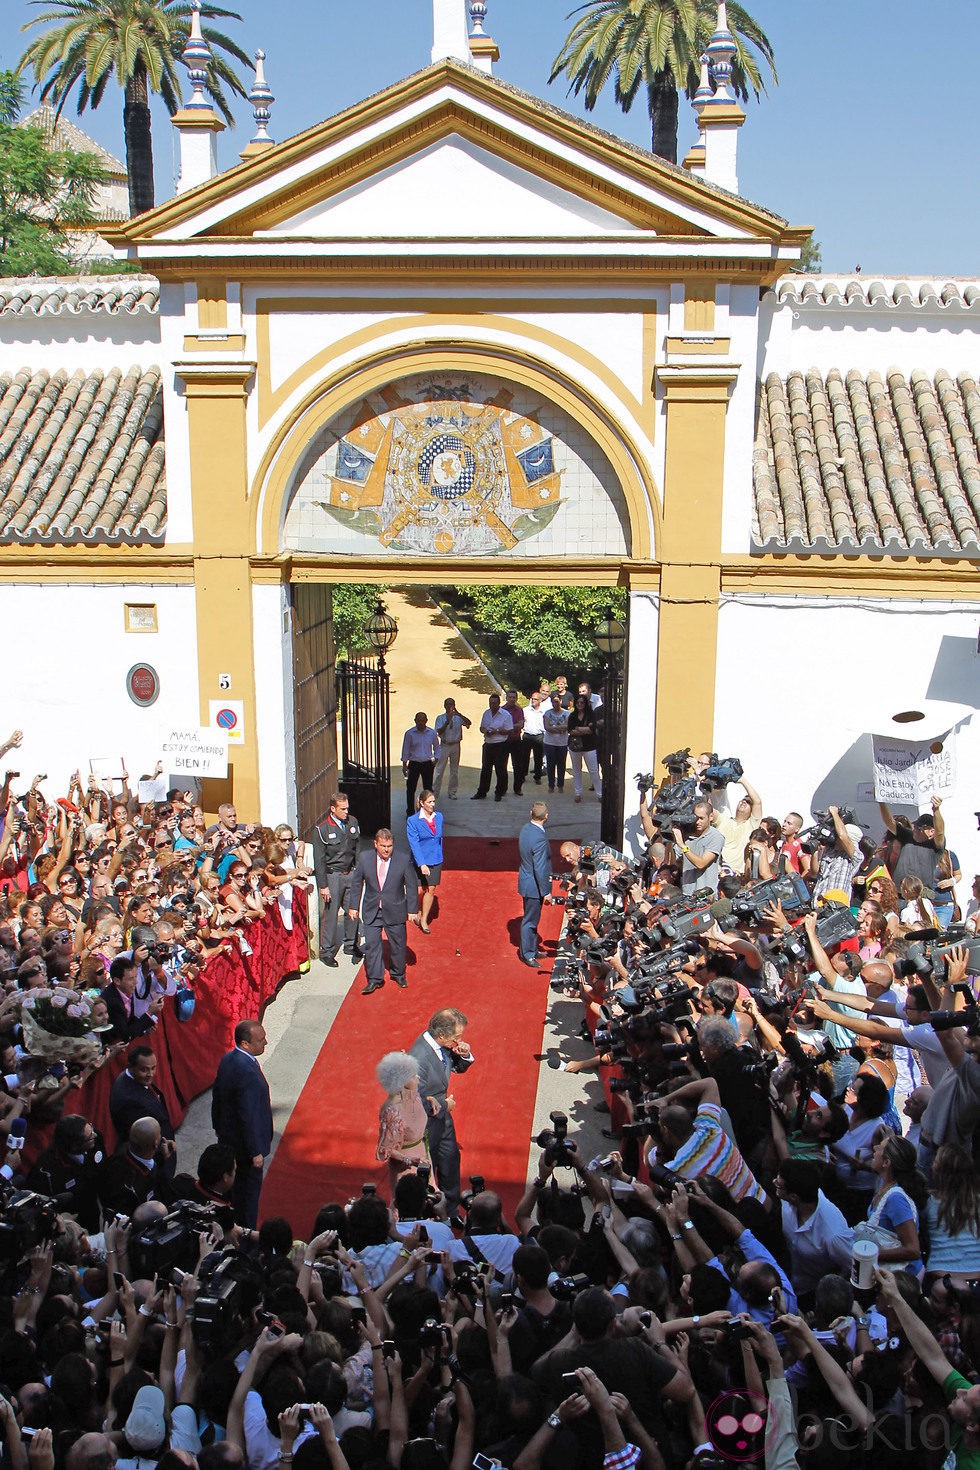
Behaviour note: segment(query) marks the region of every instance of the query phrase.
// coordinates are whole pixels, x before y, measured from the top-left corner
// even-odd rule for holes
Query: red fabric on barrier
[[[220,1057],[232,1047],[235,1026],[246,1017],[259,1015],[286,975],[295,972],[308,957],[307,894],[297,887],[293,894],[293,930],[286,930],[277,906],[247,927],[246,936],[253,955],[242,956],[237,944],[208,960],[194,986],[195,1010],[189,1021],[178,1021],[171,1002],[166,1003],[156,1028],[140,1041],[152,1047],[158,1063],[154,1081],[162,1092],[174,1125],[181,1123],[192,1100],[212,1085]],[[124,1052],[96,1071],[79,1091],[67,1095],[66,1112],[80,1113],[103,1133],[109,1150],[117,1143],[108,1108],[109,1094],[114,1081],[127,1065]],[[23,1151],[24,1168],[29,1168],[35,1158],[49,1144],[52,1128],[30,1128],[28,1144]]]

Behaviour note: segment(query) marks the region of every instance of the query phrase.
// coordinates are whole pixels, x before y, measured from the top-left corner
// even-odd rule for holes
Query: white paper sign
[[[122,780],[125,767],[125,762],[121,756],[113,757],[94,757],[89,759],[90,772],[103,782],[108,783]]]
[[[875,799],[890,805],[906,805],[926,809],[932,796],[944,797],[950,795],[955,785],[955,740],[951,731],[934,741],[919,743],[898,741],[873,735],[874,783]],[[932,745],[942,745],[938,751],[932,749]]]
[[[137,798],[140,804],[149,803],[166,802],[168,784],[165,775],[160,777],[146,778],[139,781],[138,786]]]
[[[205,727],[190,726],[185,728],[172,728],[165,733],[162,745],[162,758],[165,769],[176,775],[200,777],[226,777],[228,772],[228,743],[226,735]]]

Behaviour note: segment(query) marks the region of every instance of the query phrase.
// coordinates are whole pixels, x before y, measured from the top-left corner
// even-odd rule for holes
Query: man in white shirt
[[[501,706],[499,693],[489,696],[488,707],[481,718],[480,729],[484,739],[481,760],[481,773],[477,791],[470,799],[484,800],[489,792],[491,778],[495,777],[495,801],[500,802],[508,788],[507,756],[513,723],[509,714]]]
[[[533,759],[533,779],[536,784],[541,784],[544,764],[544,713],[540,691],[535,691],[531,694],[529,703],[524,710],[524,723],[522,741],[525,751],[524,771],[527,775]]]
[[[431,788],[438,798],[447,767],[449,771],[448,799],[456,799],[458,790],[458,774],[463,730],[471,728],[472,721],[457,710],[454,699],[450,697],[444,700],[444,713],[436,717],[434,728],[439,740],[439,750]]]
[[[782,1161],[775,1182],[775,1191],[781,1203],[783,1233],[791,1255],[791,1278],[799,1295],[813,1292],[821,1278],[830,1272],[849,1270],[852,1233],[841,1210],[827,1198],[819,1187],[820,1167],[811,1161],[791,1158]]]

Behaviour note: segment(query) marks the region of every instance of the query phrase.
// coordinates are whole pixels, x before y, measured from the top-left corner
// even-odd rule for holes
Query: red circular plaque
[[[160,688],[158,672],[148,663],[138,663],[129,670],[126,680],[127,693],[133,702],[142,707],[147,707],[153,704],[158,697]]]

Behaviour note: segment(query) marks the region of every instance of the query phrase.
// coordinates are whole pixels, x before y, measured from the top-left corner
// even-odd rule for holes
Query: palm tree
[[[189,35],[191,6],[186,0],[31,0],[50,7],[21,29],[44,25],[50,27],[27,48],[19,68],[32,67],[42,100],[53,99],[60,112],[75,87],[77,112],[100,105],[112,76],[124,90],[124,123],[130,210],[133,216],[153,207],[154,197],[149,93],[159,94],[172,114],[180,107],[181,83],[175,66]],[[224,88],[244,97],[247,91],[222,51],[248,68],[252,61],[229,36],[206,26],[201,28],[214,53],[207,84],[210,96],[227,123],[233,122]],[[241,19],[241,15],[206,1],[200,7],[202,17]]]
[[[550,81],[565,73],[570,81],[570,93],[584,93],[586,109],[592,110],[611,74],[615,80],[615,101],[628,112],[641,89],[645,89],[652,128],[652,151],[671,162],[677,162],[678,99],[681,88],[692,98],[698,85],[701,56],[716,26],[718,0],[589,0],[570,14],[579,16],[553,65]],[[762,58],[777,83],[772,44],[757,22],[734,0],[728,6],[729,23],[737,49],[731,87],[745,100],[751,87],[757,98],[765,88],[756,53]]]

